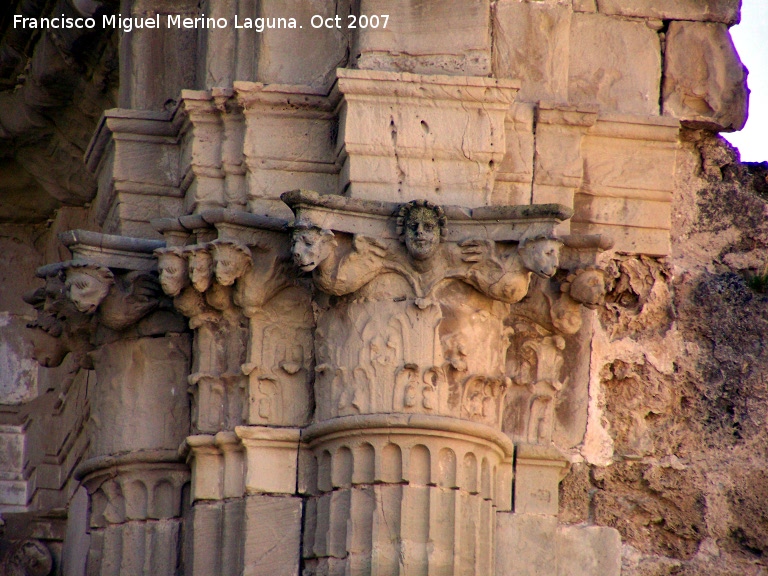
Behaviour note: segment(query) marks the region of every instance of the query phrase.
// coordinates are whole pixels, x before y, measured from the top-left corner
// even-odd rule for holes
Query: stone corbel
[[[173,315],[166,314],[154,321],[142,322],[147,317],[168,307],[157,280],[152,252],[164,244],[160,241],[156,241],[114,236],[78,230],[61,234],[61,240],[73,253],[73,260],[61,264],[65,294],[78,312],[95,318],[96,343],[115,339],[123,335],[130,328],[134,330],[137,336],[147,336],[182,329],[178,321],[174,322]]]

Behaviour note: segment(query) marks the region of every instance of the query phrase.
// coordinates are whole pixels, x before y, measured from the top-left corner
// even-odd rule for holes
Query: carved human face
[[[93,314],[107,295],[112,284],[107,282],[88,273],[75,269],[67,271],[66,283],[67,295],[78,311],[89,315]]]
[[[603,303],[606,289],[604,276],[602,272],[598,270],[587,270],[578,275],[571,284],[569,292],[571,298],[589,308],[593,309]]]
[[[309,272],[313,270],[331,255],[333,244],[333,235],[325,233],[316,228],[310,228],[308,229],[295,229],[293,233],[292,248],[292,253],[294,261],[302,272]]]
[[[551,278],[555,273],[559,264],[559,251],[562,244],[556,240],[546,239],[536,239],[527,242],[519,248],[519,252],[526,269],[543,278]]]
[[[436,251],[439,245],[441,233],[438,218],[434,211],[426,207],[414,207],[408,215],[405,225],[405,242],[406,248],[410,255],[416,260],[425,260],[431,257]]]
[[[159,282],[164,292],[170,296],[175,297],[186,287],[189,282],[187,260],[180,255],[170,252],[158,255],[158,262]]]
[[[197,250],[189,253],[188,266],[189,278],[194,288],[199,292],[205,292],[210,286],[212,281],[213,263],[211,254],[206,250]]]
[[[250,260],[247,255],[231,245],[221,244],[213,247],[213,257],[215,269],[215,275],[218,282],[224,286],[230,286],[245,273]]]

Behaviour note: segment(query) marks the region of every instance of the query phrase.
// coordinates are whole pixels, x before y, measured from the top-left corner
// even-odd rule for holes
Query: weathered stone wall
[[[765,165],[739,165],[737,154],[726,142],[706,132],[683,131],[673,218],[672,254],[664,259],[620,255],[611,261],[614,279],[605,308],[600,311],[592,352],[593,382],[588,436],[583,453],[586,462],[576,465],[562,484],[560,519],[566,522],[589,522],[616,527],[623,537],[623,574],[760,574],[764,569],[768,523],[766,461],[768,444],[765,372],[765,292],[766,226]]]
[[[727,31],[739,18],[739,0],[487,0],[426,3],[416,0],[263,2],[140,0],[121,2],[123,15],[239,16],[295,16],[304,30],[136,30],[130,33],[24,39],[6,31],[0,49],[0,100],[0,510],[8,520],[0,545],[0,565],[18,570],[22,539],[45,541],[56,574],[113,573],[175,574],[297,574],[299,570],[387,574],[450,567],[479,575],[568,574],[641,575],[763,574],[768,537],[768,396],[764,340],[768,285],[765,166],[744,166],[715,132],[742,128],[747,108],[746,74]],[[439,249],[425,256],[397,237],[394,213],[415,197],[448,207],[448,231]],[[540,281],[519,263],[524,241],[557,233],[564,238],[557,275]],[[297,250],[301,229],[333,239],[332,259],[309,279]],[[310,15],[390,14],[389,29],[309,29]],[[18,0],[12,10],[117,10],[116,3]],[[109,280],[94,307],[72,309],[77,274]],[[606,277],[606,302],[575,300],[568,294],[578,273],[598,278]],[[40,319],[65,327],[66,350],[25,324]],[[499,469],[494,481],[471,479],[476,454]],[[403,320],[401,347],[388,335],[390,317]],[[555,211],[516,211],[508,205],[561,204]],[[142,238],[120,238],[59,233],[75,229]],[[194,276],[195,257],[207,262],[207,277]],[[177,274],[178,291],[163,284],[164,274]],[[442,321],[440,341],[424,327]],[[477,360],[486,353],[495,359],[492,370]],[[451,373],[450,395],[438,374]],[[291,241],[285,226],[298,219]]]

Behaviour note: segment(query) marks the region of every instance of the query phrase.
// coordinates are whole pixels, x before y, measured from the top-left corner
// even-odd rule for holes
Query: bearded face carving
[[[442,240],[442,233],[447,221],[442,208],[425,200],[414,200],[402,206],[398,216],[398,226],[400,231],[401,239],[404,243],[409,254],[414,260],[421,261],[427,260],[435,254]]]

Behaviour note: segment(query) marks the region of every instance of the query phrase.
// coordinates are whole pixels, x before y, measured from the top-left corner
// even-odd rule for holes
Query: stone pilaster
[[[169,302],[161,293],[151,252],[163,243],[77,230],[61,234],[60,239],[72,251],[73,260],[44,267],[38,273],[47,279],[34,328],[58,340],[66,352],[73,352],[80,367],[92,368],[97,384],[91,388],[87,426],[88,449],[73,475],[86,487],[90,500],[90,548],[87,568],[91,574],[175,574],[178,566],[177,550],[181,526],[181,493],[190,476],[186,465],[179,459],[175,449],[188,433],[189,413],[183,383],[188,374],[191,351],[183,320],[169,309]]]

